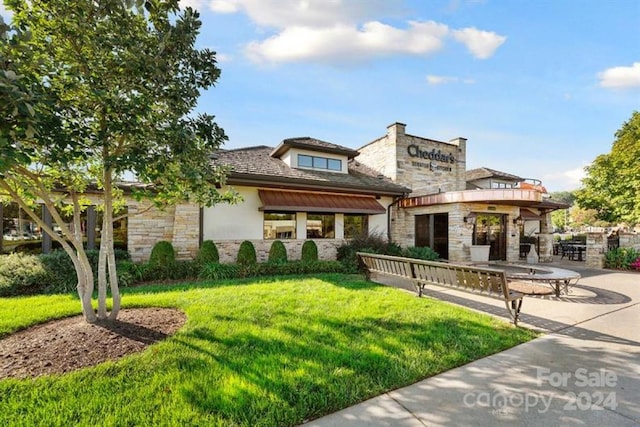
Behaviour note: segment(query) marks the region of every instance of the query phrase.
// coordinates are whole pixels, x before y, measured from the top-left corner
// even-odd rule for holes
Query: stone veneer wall
[[[217,247],[220,257],[220,263],[235,263],[237,258],[239,247],[243,240],[222,240],[220,241],[214,241]],[[318,247],[318,256],[320,260],[336,260],[337,252],[337,248],[346,242],[341,239],[313,239]],[[301,250],[304,240],[281,240],[287,250],[288,260],[299,260],[301,257]],[[274,240],[250,240],[255,246],[258,262],[267,262],[269,251]]]
[[[607,234],[598,232],[594,233],[587,233],[586,252],[586,256],[585,265],[589,267],[598,268],[603,268],[604,266],[605,255],[608,250]],[[619,235],[619,247],[624,248],[633,248],[640,251],[640,234],[621,232]]]
[[[405,134],[405,125],[401,123],[395,123],[387,127],[387,135],[361,148],[357,160],[377,170],[381,173],[389,177],[396,183],[412,189],[411,196],[416,196],[449,191],[460,191],[466,189],[466,138],[457,138],[448,143]],[[432,159],[410,156],[408,149],[413,145],[423,152],[439,152],[444,156],[452,155],[456,159],[453,163]]]
[[[519,213],[518,207],[509,206],[496,206],[495,210],[488,211],[487,205],[479,204],[467,204],[455,203],[445,205],[400,209],[395,208],[392,212],[392,241],[404,247],[415,246],[415,215],[421,215],[439,213],[448,213],[449,227],[448,239],[449,247],[449,262],[468,262],[471,258],[470,253],[473,231],[473,224],[464,222],[464,218],[469,212],[507,214],[507,261],[516,263],[519,259],[519,243],[520,239],[518,227],[512,223]]]
[[[196,256],[199,246],[199,206],[191,204],[181,204],[161,210],[152,207],[147,203],[140,203],[133,201],[129,203],[128,234],[128,247],[133,261],[139,262],[148,260],[153,247],[157,242],[162,240],[171,242],[174,247],[177,259],[190,259]]]

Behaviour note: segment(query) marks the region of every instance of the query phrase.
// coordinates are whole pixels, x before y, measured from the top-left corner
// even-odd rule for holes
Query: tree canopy
[[[224,183],[225,170],[211,165],[210,156],[227,138],[210,114],[194,114],[201,91],[213,86],[220,74],[213,51],[194,48],[201,25],[198,13],[190,8],[180,11],[177,0],[4,0],[13,13],[13,27],[2,32],[0,89],[2,97],[0,144],[3,160],[0,166],[0,194],[18,201],[24,210],[42,200],[64,233],[60,240],[78,270],[78,287],[87,319],[93,318],[90,300],[93,289],[93,279],[79,232],[80,213],[91,202],[103,210],[99,270],[99,298],[98,317],[106,316],[106,282],[108,277],[114,299],[112,317],[118,316],[119,298],[113,250],[113,213],[124,201],[118,182],[127,171],[133,173],[142,185],[134,187],[134,198],[150,198],[157,206],[186,200],[205,205],[235,200],[234,193],[219,193],[214,184]],[[84,194],[89,185],[100,190],[99,200],[88,200]],[[67,209],[74,217],[73,226],[65,225],[59,209]],[[42,222],[32,210],[34,220]]]
[[[612,148],[610,153],[598,156],[591,165],[586,168],[586,177],[582,180],[583,187],[576,192],[576,200],[581,208],[595,210],[598,219],[612,223],[625,222],[631,225],[640,223],[640,112],[635,111],[631,117],[616,133]]]

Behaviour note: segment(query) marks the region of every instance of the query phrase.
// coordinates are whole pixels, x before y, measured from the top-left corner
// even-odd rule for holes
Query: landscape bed
[[[295,425],[527,341],[537,336],[534,332],[511,326],[507,322],[428,298],[419,299],[404,291],[367,282],[361,276],[329,274],[310,277],[271,278],[222,282],[139,287],[124,290],[124,308],[145,307],[174,307],[186,313],[187,323],[177,333],[139,353],[74,372],[22,380],[10,378],[0,380],[0,424],[8,425]],[[80,305],[74,297],[65,295],[0,299],[0,337],[31,325],[79,313]]]

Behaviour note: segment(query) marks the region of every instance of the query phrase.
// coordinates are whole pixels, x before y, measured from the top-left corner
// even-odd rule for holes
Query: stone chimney
[[[397,122],[387,126],[387,133],[388,137],[394,140],[394,141],[398,139],[396,138],[401,135],[404,135],[405,133],[406,124],[405,124]]]

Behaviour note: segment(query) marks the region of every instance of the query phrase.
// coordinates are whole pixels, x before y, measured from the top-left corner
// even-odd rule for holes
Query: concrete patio
[[[387,393],[333,414],[308,422],[305,426],[494,426],[499,425],[560,426],[640,426],[640,274],[588,268],[578,261],[561,261],[551,265],[580,272],[582,278],[569,294],[558,297],[551,295],[525,297],[521,317],[521,326],[541,331],[545,335],[532,341],[424,380],[410,386]],[[507,313],[502,302],[442,288],[429,288],[427,295],[507,319]],[[406,283],[394,282],[394,286],[408,287]]]

